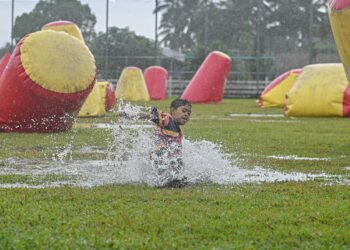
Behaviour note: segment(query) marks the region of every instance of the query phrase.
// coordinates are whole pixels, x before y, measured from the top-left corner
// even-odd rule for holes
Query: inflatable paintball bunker
[[[285,98],[286,94],[290,89],[299,75],[302,71],[301,69],[293,69],[279,76],[270,83],[264,90],[260,96],[258,103],[258,106],[262,108],[277,107],[284,107],[285,105]]]
[[[84,39],[81,32],[79,28],[75,23],[68,21],[55,21],[47,24],[42,27],[42,30],[46,30],[63,31],[84,42]]]
[[[144,70],[144,76],[149,94],[151,99],[154,100],[163,100],[167,98],[167,86],[168,74],[167,70],[162,67],[158,66],[150,66]]]
[[[330,0],[329,3],[329,17],[331,26],[333,33],[334,38],[336,43],[339,55],[344,67],[346,76],[349,83],[350,81],[350,32],[349,28],[350,22],[350,0]],[[350,86],[348,85],[344,93],[344,98],[343,102],[344,110],[344,116],[350,116]]]
[[[0,77],[0,131],[37,132],[54,132],[65,131],[71,128],[73,121],[86,98],[94,86],[96,74],[96,68],[94,58],[90,51],[83,43],[67,34],[62,32],[56,32],[47,30],[32,33],[23,38],[16,46],[13,53]]]
[[[78,117],[96,117],[105,115],[106,112],[104,103],[100,88],[97,84],[95,84],[91,92],[88,96],[78,114]]]
[[[330,116],[349,116],[349,111],[346,98],[346,94],[348,83],[342,64],[338,63],[339,64],[317,64],[305,66],[302,70],[302,73],[298,76],[292,88],[288,91],[287,95],[285,111],[286,116],[317,116],[321,117]]]
[[[122,72],[117,84],[116,91],[116,95],[117,99],[121,99],[125,101],[149,101],[150,97],[147,88],[144,78],[143,73],[140,68],[134,67],[126,67]]]
[[[9,60],[10,60],[11,54],[8,52],[6,52],[4,56],[1,58],[0,63],[0,77],[2,73],[5,69]]]
[[[116,103],[116,98],[114,90],[112,83],[106,81],[104,82],[97,82],[98,87],[99,86],[101,94],[102,100],[102,102],[105,107],[106,111],[111,111],[114,107]]]
[[[214,51],[209,54],[196,73],[182,94],[181,98],[185,99],[193,103],[216,103],[221,102],[224,94],[225,83],[229,76],[231,65],[231,58],[227,55],[223,53],[218,51]]]

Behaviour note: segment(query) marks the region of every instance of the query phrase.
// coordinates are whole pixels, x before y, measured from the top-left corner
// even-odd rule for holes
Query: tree
[[[40,30],[42,26],[52,21],[65,20],[72,21],[79,26],[85,39],[85,41],[89,43],[92,39],[94,34],[94,27],[96,23],[96,17],[91,13],[91,9],[87,4],[83,5],[77,0],[40,0],[36,5],[33,10],[29,13],[25,13],[20,16],[16,18],[14,28],[14,38],[17,42],[23,37],[27,34],[36,31]]]
[[[143,69],[153,64],[155,50],[153,41],[145,37],[136,35],[135,32],[131,31],[127,28],[109,27],[108,42],[108,54],[109,60],[108,67],[110,72],[98,72],[103,74],[106,79],[114,78],[127,66],[135,66]],[[103,69],[105,65],[106,47],[107,47],[106,40],[106,33],[100,32],[93,40],[90,46],[90,48],[96,59],[96,64],[99,69]]]
[[[194,14],[198,9],[198,5],[201,0],[164,0],[162,4],[159,5],[157,12],[163,12],[161,23],[159,27],[161,31],[159,35],[163,36],[161,42],[166,46],[176,50],[181,50],[188,49],[192,48],[195,44],[193,34],[194,36],[194,31],[192,27],[193,22]]]

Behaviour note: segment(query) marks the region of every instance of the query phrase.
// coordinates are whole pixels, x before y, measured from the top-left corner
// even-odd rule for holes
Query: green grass
[[[68,187],[37,189],[0,189],[0,249],[235,249],[350,249],[350,195],[349,186],[340,184],[330,185],[324,179],[305,182],[290,182],[225,186],[201,184],[181,189],[161,189],[138,185],[112,185],[86,189]],[[250,114],[283,114],[281,109],[258,109],[254,100],[226,100],[218,105],[194,105],[190,123],[183,127],[187,140],[208,140],[222,145],[223,150],[241,159],[241,164],[247,168],[259,166],[276,170],[334,174],[350,178],[350,152],[350,120],[345,118],[295,118],[273,117],[230,117],[231,113]],[[0,168],[5,167],[9,159],[50,160],[57,151],[68,146],[72,149],[70,153],[74,159],[106,159],[104,153],[110,142],[110,130],[84,127],[78,124],[113,123],[118,120],[112,112],[105,117],[78,119],[75,127],[67,133],[47,134],[32,134],[0,133]],[[38,184],[46,182],[65,180],[62,176],[50,175],[42,178],[38,177],[13,175],[0,175],[0,184],[17,183]],[[327,158],[327,160],[292,160],[270,158],[277,155],[316,158]],[[167,110],[171,100],[147,103]],[[97,152],[88,155],[78,151],[84,147],[93,147]]]

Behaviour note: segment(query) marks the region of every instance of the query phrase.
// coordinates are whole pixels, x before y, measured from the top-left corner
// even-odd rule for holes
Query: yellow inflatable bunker
[[[121,99],[127,101],[150,101],[150,97],[147,88],[142,71],[142,70],[136,67],[126,67],[122,72],[117,84],[116,91],[116,95],[117,99]]]
[[[285,105],[285,98],[286,94],[290,89],[299,75],[302,71],[301,69],[294,69],[287,72],[286,72],[279,76],[270,83],[264,90],[260,96],[258,103],[258,106],[262,108],[277,107],[284,107]]]
[[[101,93],[100,87],[96,84],[95,84],[91,92],[88,96],[78,114],[78,117],[92,117],[101,116],[105,115],[106,111],[105,107]]]
[[[285,116],[312,116],[316,117],[335,116],[349,116],[348,106],[346,106],[348,81],[347,81],[342,64],[315,64],[306,66],[302,69],[302,73],[297,78],[292,88],[288,91],[286,99]]]

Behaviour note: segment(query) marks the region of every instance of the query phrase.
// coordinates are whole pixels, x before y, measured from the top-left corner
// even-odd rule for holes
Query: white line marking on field
[[[312,157],[307,157],[292,155],[271,155],[273,156],[268,156],[268,158],[276,159],[287,160],[299,160],[316,161],[328,161],[332,159],[328,158],[324,158]]]
[[[285,116],[282,114],[260,114],[248,113],[244,114],[235,113],[231,114],[228,116],[235,117],[276,117],[280,118]]]

